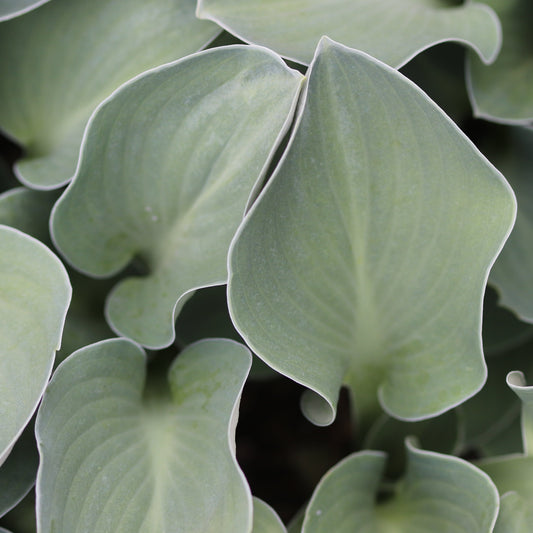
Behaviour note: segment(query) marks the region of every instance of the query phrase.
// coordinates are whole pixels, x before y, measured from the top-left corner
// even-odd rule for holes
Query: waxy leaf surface
[[[43,393],[52,370],[55,352],[59,349],[64,322],[71,295],[71,288],[65,268],[56,256],[40,242],[13,228],[0,225],[0,389],[1,393],[0,410],[0,465],[4,461],[11,448],[31,417]]]
[[[75,172],[84,128],[94,108],[122,83],[148,69],[198,51],[218,34],[219,28],[213,24],[196,19],[194,14],[195,0],[132,0],[125,2],[118,0],[54,0],[23,16],[0,24],[0,70],[3,74],[0,79],[0,127],[24,146],[27,155],[17,163],[16,171],[22,181],[36,188],[55,188],[69,180]]]
[[[149,347],[162,347],[173,342],[175,317],[193,289],[222,284],[227,280],[227,254],[230,242],[244,214],[248,202],[291,118],[302,79],[300,74],[286,67],[278,56],[261,47],[234,46],[209,50],[155,70],[126,85],[100,107],[89,125],[77,175],[55,208],[52,221],[53,236],[57,246],[75,267],[93,276],[109,276],[123,268],[137,255],[147,264],[148,276],[128,278],[115,287],[107,302],[107,316],[114,330]]]
[[[251,355],[243,345],[227,340],[207,340],[190,346],[174,361],[168,373],[168,380],[156,380],[145,385],[145,354],[136,344],[124,339],[112,339],[86,347],[74,353],[58,367],[45,394],[37,419],[36,431],[41,459],[37,481],[37,517],[39,533],[73,533],[85,531],[104,533],[132,533],[136,532],[183,533],[198,531],[205,533],[248,533],[252,524],[252,500],[244,477],[236,464],[234,434],[238,411],[237,405],[251,362]]]
[[[361,532],[386,533],[393,531],[415,533],[467,533],[492,531],[498,510],[498,495],[493,483],[484,473],[465,461],[453,457],[416,449],[408,442],[407,447],[408,462],[404,478],[395,485],[385,502],[376,504],[376,497],[381,483],[386,457],[378,452],[365,451],[351,455],[331,469],[322,479],[315,490],[307,509],[302,533],[322,533],[328,531],[339,533],[357,533]]]
[[[475,115],[496,122],[515,124],[530,124],[533,120],[533,94],[531,90],[533,83],[533,53],[531,45],[531,27],[533,23],[533,3],[529,0],[487,0],[486,3],[494,9],[501,21],[504,38],[502,48],[495,62],[489,66],[484,64],[473,54],[469,58],[467,74],[470,97]]]
[[[348,46],[361,50],[395,67],[401,66],[422,50],[440,42],[450,40],[463,42],[475,49],[485,62],[493,62],[501,43],[501,33],[498,19],[493,11],[485,5],[477,2],[468,2],[460,6],[452,6],[445,0],[334,0],[326,3],[319,0],[204,0],[198,0],[198,17],[212,20],[247,42],[268,46],[283,56],[309,65],[320,38],[325,35]]]
[[[488,271],[510,230],[515,216],[515,201],[507,183],[448,118],[419,89],[394,70],[368,56],[324,39],[312,64],[303,109],[286,155],[236,236],[230,255],[229,308],[237,329],[256,354],[277,370],[317,392],[326,402],[309,393],[304,399],[304,411],[315,423],[326,424],[332,421],[340,386],[346,383],[354,396],[357,415],[377,415],[379,398],[384,409],[395,417],[412,420],[434,416],[465,400],[482,387],[486,372],[480,338],[481,306]]]

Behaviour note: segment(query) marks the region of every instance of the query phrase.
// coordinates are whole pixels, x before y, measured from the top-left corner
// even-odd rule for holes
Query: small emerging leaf
[[[533,386],[526,386],[525,378],[523,373],[519,371],[513,371],[507,377],[507,384],[520,399],[522,404],[522,421],[521,419],[524,451],[525,455],[533,455]]]
[[[446,0],[334,0],[326,3],[320,0],[199,0],[197,13],[200,18],[210,19],[247,42],[268,46],[283,56],[309,65],[320,38],[325,35],[348,46],[359,49],[395,67],[403,65],[422,50],[444,41],[459,41],[472,47],[484,61],[489,63],[493,61],[501,45],[501,30],[497,16],[488,6],[477,2],[467,2],[460,6],[450,6]]]
[[[168,374],[168,385],[159,380],[145,386],[145,355],[138,346],[126,339],[113,339],[92,345],[75,352],[58,367],[45,394],[37,418],[36,431],[41,459],[37,481],[37,501],[38,529],[40,533],[71,533],[75,531],[88,531],[102,533],[130,533],[134,531],[165,533],[248,533],[252,523],[252,502],[246,482],[236,463],[234,433],[238,413],[237,404],[251,363],[251,355],[243,345],[228,340],[207,340],[188,346],[173,363]]]

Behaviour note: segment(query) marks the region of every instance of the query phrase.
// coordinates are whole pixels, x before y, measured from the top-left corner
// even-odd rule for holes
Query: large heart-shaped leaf
[[[487,4],[493,8],[501,20],[504,36],[502,49],[495,62],[489,66],[485,65],[473,54],[469,59],[467,73],[469,92],[475,116],[510,124],[529,124],[533,119],[533,95],[530,89],[533,84],[533,54],[531,48],[531,26],[533,22],[533,3],[529,0],[486,0]]]
[[[177,59],[200,49],[220,31],[214,24],[196,19],[194,15],[195,0],[132,0],[125,2],[118,0],[54,0],[21,17],[0,24],[0,72],[5,73],[0,79],[0,127],[20,142],[26,149],[25,157],[17,165],[17,173],[22,181],[37,188],[54,188],[68,181],[75,172],[83,131],[91,113],[98,104],[122,83],[149,68]]]
[[[190,346],[180,354],[169,370],[167,384],[157,376],[145,386],[145,355],[138,346],[126,339],[114,339],[94,344],[75,352],[58,367],[45,394],[37,418],[36,431],[41,459],[37,481],[37,501],[38,529],[40,533],[71,533],[75,531],[87,531],[103,533],[129,533],[136,531],[171,533],[198,531],[205,533],[237,533],[250,531],[252,523],[252,500],[244,477],[236,464],[234,434],[238,412],[237,405],[251,362],[251,355],[243,345],[227,340],[206,340]]]
[[[326,404],[308,394],[303,409],[314,422],[326,424],[332,421],[341,383],[348,384],[355,398],[355,408],[360,416],[377,413],[377,392],[383,407],[393,416],[413,420],[433,416],[465,400],[482,386],[486,374],[480,339],[481,302],[489,269],[512,226],[515,210],[513,194],[504,180],[451,121],[419,89],[394,70],[368,56],[324,39],[312,64],[304,107],[287,153],[237,235],[230,256],[229,307],[236,327],[254,351],[275,369],[312,389],[326,400]]]
[[[498,509],[498,495],[493,483],[484,473],[463,460],[450,456],[419,450],[407,442],[408,465],[404,478],[385,494],[380,495],[389,498],[381,503],[376,503],[381,483],[386,457],[378,452],[365,451],[351,455],[330,470],[322,479],[316,489],[307,509],[302,533],[321,533],[328,531],[339,533],[354,533],[370,531],[378,533],[397,531],[413,533],[454,533],[491,532],[495,522]]]
[[[49,1],[50,0],[3,0],[0,4],[0,22],[19,16],[27,12],[32,10],[41,5]]]
[[[59,349],[64,322],[71,295],[71,289],[67,273],[58,258],[42,243],[13,228],[0,225],[0,388],[2,400],[0,404],[0,465],[4,461],[11,448],[31,417],[43,393],[52,369],[55,353]]]
[[[365,52],[395,67],[403,65],[419,52],[439,42],[453,40],[468,44],[480,55],[484,62],[493,61],[501,45],[501,32],[498,19],[494,12],[484,4],[469,1],[460,6],[453,6],[446,0],[337,0],[326,3],[320,0],[217,0],[199,0],[197,13],[200,18],[210,19],[246,41],[267,46],[286,57],[305,64],[309,64],[319,39],[324,35]]]
[[[255,185],[264,173],[279,141],[289,124],[303,76],[284,65],[278,56],[263,48],[234,45],[203,52],[153,71],[122,88],[100,108],[89,125],[76,178],[56,206],[52,219],[53,238],[72,265],[92,275],[107,276],[120,270],[135,256],[141,256],[150,272],[147,277],[128,278],[117,286],[107,302],[107,315],[114,330],[150,347],[162,347],[173,342],[175,317],[193,289],[225,283],[227,278],[227,253],[230,242],[242,218]]]

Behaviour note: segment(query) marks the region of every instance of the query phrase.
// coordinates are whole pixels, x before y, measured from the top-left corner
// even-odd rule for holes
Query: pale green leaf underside
[[[138,346],[124,338],[99,342],[76,352],[61,364],[51,381],[38,414],[36,430],[41,460],[37,481],[37,504],[39,533],[78,533],[87,531],[105,533],[157,532],[162,533],[244,533],[250,531],[252,522],[252,502],[246,482],[235,461],[234,438],[238,402],[251,362],[251,355],[243,345],[227,340],[200,341],[184,350],[170,368],[167,385],[160,381],[145,390],[145,355]]]
[[[497,288],[500,295],[500,304],[510,309],[522,319],[528,322],[533,322],[533,284],[531,274],[533,270],[533,251],[531,244],[533,237],[533,131],[525,128],[515,127],[502,129],[498,138],[496,131],[493,145],[486,148],[487,154],[504,174],[517,195],[518,207],[516,223],[510,236],[500,255],[496,261],[490,275],[490,281]]]
[[[90,114],[98,104],[122,83],[149,68],[177,59],[200,49],[220,31],[214,24],[196,19],[194,15],[195,0],[131,0],[125,3],[120,0],[92,0],[88,2],[75,0],[54,0],[21,17],[0,24],[0,72],[6,73],[0,80],[0,127],[20,142],[26,148],[26,157],[18,162],[16,169],[21,180],[36,188],[55,188],[69,180],[75,172],[83,131]]]
[[[65,315],[71,298],[71,289],[68,277],[62,264],[50,250],[38,241],[15,229],[0,224],[0,389],[1,393],[0,410],[0,465],[11,447],[31,417],[43,393],[52,369],[55,353],[60,345]]]
[[[19,16],[27,12],[32,10],[41,5],[49,1],[50,0],[1,0],[0,5],[0,22]]]
[[[311,68],[304,108],[287,154],[236,237],[230,256],[229,306],[236,328],[259,356],[276,369],[320,394],[330,407],[308,396],[303,403],[309,417],[317,423],[330,423],[341,384],[348,384],[355,398],[355,408],[361,416],[377,413],[377,390],[383,407],[395,417],[413,420],[433,416],[461,402],[481,388],[485,377],[480,335],[481,302],[488,270],[511,228],[515,213],[514,197],[505,181],[445,115],[419,89],[394,70],[367,56],[324,39]]]
[[[107,316],[114,330],[149,347],[162,347],[173,342],[175,316],[192,290],[200,287],[223,284],[227,278],[227,253],[230,242],[243,216],[254,186],[263,175],[274,150],[290,121],[302,79],[301,74],[287,68],[278,56],[263,48],[248,46],[232,46],[202,52],[151,72],[124,86],[97,111],[88,127],[77,176],[56,206],[52,218],[53,237],[58,247],[76,268],[96,276],[108,276],[120,270],[135,256],[141,256],[147,264],[149,276],[125,279],[115,288],[107,302]]]
[[[401,66],[422,50],[440,42],[450,40],[463,42],[474,48],[486,63],[493,61],[500,47],[501,37],[499,22],[493,11],[485,5],[477,2],[468,2],[461,6],[451,7],[446,0],[335,0],[326,3],[320,0],[275,0],[267,2],[260,0],[199,0],[197,13],[199,17],[212,20],[246,41],[267,46],[284,56],[305,64],[310,64],[319,39],[325,35],[346,45],[363,51],[395,67]]]
[[[286,529],[276,512],[267,504],[254,496],[253,501],[253,522],[252,533],[286,533]]]
[[[419,450],[407,443],[408,462],[405,477],[396,484],[389,500],[380,504],[375,502],[386,460],[385,456],[376,452],[366,451],[353,454],[331,469],[322,479],[316,488],[307,510],[302,533],[321,533],[330,531],[337,533],[385,533],[394,532],[425,533],[429,531],[436,533],[484,533],[492,531],[498,508],[498,494],[491,480],[479,470],[463,460],[450,456]]]
[[[489,66],[483,64],[473,55],[469,58],[467,74],[470,97],[475,115],[484,118],[498,122],[513,124],[527,124],[533,122],[533,94],[531,90],[533,83],[533,53],[531,47],[531,26],[533,22],[533,3],[529,0],[486,0],[487,4],[495,10],[501,20],[504,38],[501,51],[494,63]]]

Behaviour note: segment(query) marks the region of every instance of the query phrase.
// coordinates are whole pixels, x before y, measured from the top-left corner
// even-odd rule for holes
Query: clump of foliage
[[[530,0],[335,0],[198,0],[6,0],[0,7],[0,127],[3,131],[0,176],[0,531],[19,533],[131,532],[304,533],[368,531],[526,533],[533,519],[533,388],[527,381],[533,347],[533,233],[531,49],[527,41],[533,14]],[[263,405],[274,401],[278,376],[302,386],[301,413],[316,426],[329,426],[336,418],[342,390],[349,398],[350,451],[326,471],[285,525],[270,502],[258,498],[239,464],[238,420],[243,387],[260,381]],[[304,470],[316,471],[312,454],[298,458]]]

